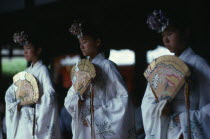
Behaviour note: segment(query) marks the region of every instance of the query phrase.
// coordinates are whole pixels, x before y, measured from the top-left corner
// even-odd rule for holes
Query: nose
[[[80,49],[84,49],[84,45],[82,44],[80,44]]]
[[[28,54],[27,53],[26,49],[25,51],[24,49],[24,55]]]

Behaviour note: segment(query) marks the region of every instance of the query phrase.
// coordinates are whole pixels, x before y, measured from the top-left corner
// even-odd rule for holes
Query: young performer
[[[30,67],[25,70],[26,73],[30,73],[35,77],[38,84],[39,92],[39,99],[36,104],[28,105],[20,105],[20,99],[16,99],[16,94],[17,86],[13,83],[9,88],[6,93],[5,99],[6,103],[6,119],[7,135],[7,139],[59,139],[60,135],[58,115],[57,104],[55,96],[55,92],[51,81],[48,69],[42,62],[42,50],[43,52],[42,40],[37,36],[33,34],[27,34],[23,31],[24,32],[14,34],[14,41],[19,44],[23,46],[25,59],[31,63]]]
[[[0,139],[3,139],[2,128],[1,113],[0,112]]]
[[[71,86],[70,90],[69,88],[68,94],[65,99],[65,106],[66,108],[73,118],[72,121],[72,125],[73,139],[89,139],[93,138],[100,139],[128,139],[135,138],[135,125],[134,120],[133,107],[130,102],[130,98],[128,94],[127,89],[121,75],[117,69],[117,66],[111,61],[105,58],[102,50],[104,46],[102,42],[102,39],[95,28],[86,22],[75,22],[71,27],[70,31],[73,35],[77,36],[80,44],[80,48],[84,56],[88,56],[90,61],[93,63],[96,70],[96,77],[92,83],[92,88],[94,95],[93,106],[94,104],[94,128],[91,128],[90,99],[90,89],[86,90],[84,98],[85,100],[81,101],[79,97]],[[77,109],[78,106],[78,101],[83,103],[79,103],[81,109],[79,115]],[[78,119],[80,124],[76,125],[76,123]],[[91,132],[95,132],[93,136],[91,136]]]
[[[189,45],[189,24],[186,22],[187,20],[172,13],[165,13],[161,10],[155,10],[149,17],[148,15],[147,23],[150,29],[157,31],[158,33],[162,33],[162,39],[165,46],[167,48],[187,64],[191,71],[191,75],[189,81],[189,105],[190,103],[189,113],[190,129],[191,135],[188,131],[188,127],[187,109],[185,106],[184,87],[181,88],[171,103],[167,104],[168,103],[165,99],[154,104],[155,98],[151,89],[150,85],[148,84],[142,103],[142,111],[144,127],[146,135],[146,139],[152,138],[155,139],[178,139],[182,138],[186,139],[190,137],[194,139],[205,139],[210,138],[210,131],[209,133],[210,124],[210,68],[206,61],[192,50]]]

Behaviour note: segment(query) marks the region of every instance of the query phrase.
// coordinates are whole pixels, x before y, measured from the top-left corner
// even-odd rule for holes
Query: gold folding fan
[[[33,104],[37,102],[39,98],[39,91],[37,82],[35,78],[32,74],[25,72],[20,72],[16,74],[13,78],[13,82],[15,86],[16,98],[16,99],[20,99],[21,101],[21,105]]]
[[[174,98],[177,92],[178,92],[185,82],[185,78],[190,76],[190,72],[188,67],[182,60],[175,56],[161,56],[153,61],[148,67],[144,73],[144,75],[148,81],[155,96],[159,101],[165,99],[169,100],[170,101]]]
[[[74,66],[73,67],[71,71],[71,76],[72,84],[76,93],[79,93],[77,94],[82,95],[86,90],[90,83],[93,78],[95,78],[96,74],[96,72],[93,64],[87,59],[82,59],[81,61]]]

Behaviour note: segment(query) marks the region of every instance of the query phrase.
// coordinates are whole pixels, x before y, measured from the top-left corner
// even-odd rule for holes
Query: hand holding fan
[[[96,74],[94,66],[88,59],[82,59],[81,61],[74,66],[73,67],[71,71],[71,78],[74,89],[77,94],[78,92],[78,95],[83,96],[81,95],[85,92],[91,81],[91,80],[95,78]]]
[[[13,82],[15,86],[16,98],[16,99],[20,99],[21,102],[20,105],[24,105],[33,104],[37,102],[39,98],[39,91],[37,82],[35,78],[32,74],[25,72],[20,72],[16,74],[13,78]]]
[[[144,75],[148,81],[155,96],[159,101],[165,99],[166,99],[169,101],[171,101],[175,96],[177,92],[178,92],[185,82],[185,78],[190,76],[190,72],[188,67],[182,60],[175,56],[161,56],[153,61],[148,67],[144,73]]]

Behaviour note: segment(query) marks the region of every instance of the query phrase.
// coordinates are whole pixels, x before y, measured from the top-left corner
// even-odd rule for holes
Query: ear
[[[37,50],[37,54],[40,55],[41,55],[42,51],[42,48],[38,48]]]
[[[98,49],[101,45],[101,39],[97,39],[96,41],[96,45]]]
[[[183,35],[183,39],[187,44],[190,39],[191,35],[191,31],[188,27],[187,30],[186,28]]]

